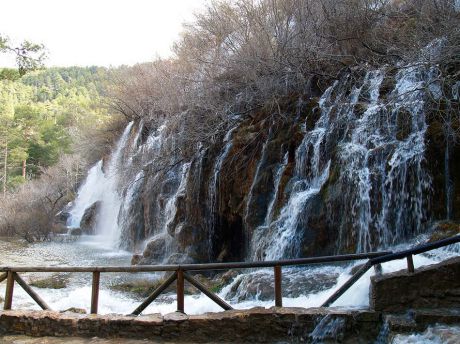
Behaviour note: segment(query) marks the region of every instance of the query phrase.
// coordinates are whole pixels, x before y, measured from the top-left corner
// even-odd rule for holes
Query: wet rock
[[[94,234],[96,223],[97,218],[97,214],[99,210],[101,205],[101,201],[96,201],[98,202],[93,203],[90,207],[86,209],[83,215],[80,223],[80,227],[83,233],[88,234]]]
[[[186,264],[193,263],[193,259],[187,254],[183,253],[174,253],[167,258],[167,262],[170,264]]]
[[[159,279],[157,280],[135,280],[127,282],[120,283],[109,285],[110,289],[123,292],[126,292],[138,297],[144,298],[148,296],[164,282],[164,279]],[[165,292],[171,291],[175,291],[175,287],[173,283]]]
[[[143,257],[140,262],[142,264],[148,264],[156,262],[161,261],[165,254],[166,246],[166,240],[165,236],[160,234],[151,239],[147,245],[143,253]]]
[[[454,222],[447,221],[443,222],[439,222],[434,225],[433,231],[430,236],[428,240],[428,242],[432,242],[440,240],[449,238],[454,236],[460,234],[460,224]]]
[[[75,236],[79,236],[83,234],[83,232],[81,228],[72,228],[71,230],[70,228],[69,234]]]
[[[220,278],[224,284],[227,284],[232,280],[238,276],[241,272],[236,270],[229,270],[221,275],[220,274]]]
[[[39,288],[58,289],[62,289],[67,287],[68,281],[68,275],[58,274],[52,276],[48,278],[33,280],[29,282],[30,285]]]
[[[68,218],[72,215],[67,211],[63,210],[64,211],[60,211],[57,215],[56,213],[55,222],[58,223],[65,225],[67,224],[67,222]]]
[[[141,261],[143,257],[142,255],[138,254],[134,254],[131,259],[131,265],[138,265]]]
[[[191,245],[195,242],[196,231],[194,227],[185,223],[180,223],[175,229],[174,235],[176,239],[178,244],[183,248],[187,247]]]
[[[64,234],[68,232],[68,228],[65,224],[59,223],[53,223],[52,226],[52,232],[55,234]]]
[[[274,300],[274,277],[272,272],[264,271],[258,271],[251,274],[243,275],[238,276],[226,297],[239,301],[248,300]],[[329,273],[296,271],[292,272],[283,272],[283,296],[296,297],[328,289],[335,285],[339,274],[333,272]]]

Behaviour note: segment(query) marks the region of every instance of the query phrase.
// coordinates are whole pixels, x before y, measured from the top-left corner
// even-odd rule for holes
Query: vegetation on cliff
[[[459,49],[459,13],[453,0],[409,0],[401,1],[379,0],[290,0],[286,1],[270,0],[256,1],[212,1],[204,12],[197,14],[194,22],[186,24],[181,39],[174,44],[175,58],[161,59],[121,70],[112,94],[113,108],[130,120],[143,119],[146,126],[155,127],[166,118],[176,118],[178,130],[185,126],[187,134],[177,151],[185,157],[191,154],[190,148],[198,143],[210,145],[227,132],[235,115],[252,119],[263,113],[263,117],[282,118],[287,115],[283,104],[316,97],[341,76],[357,67],[364,69],[386,65],[401,66],[413,61],[423,48],[435,39],[445,39],[446,43],[439,60],[432,60],[430,56],[425,57],[425,63],[442,65],[440,78],[448,91],[458,79]],[[439,129],[456,141],[459,126],[458,103],[440,101],[434,105],[443,125],[448,123],[449,128]]]

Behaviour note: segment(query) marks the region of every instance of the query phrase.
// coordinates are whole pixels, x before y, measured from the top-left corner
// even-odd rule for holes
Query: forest
[[[11,205],[1,214],[10,218],[14,217],[14,208],[22,212],[27,208],[34,209],[40,204],[46,208],[32,212],[38,214],[45,209],[45,217],[52,218],[54,212],[76,192],[76,188],[88,164],[100,156],[100,152],[90,147],[96,140],[87,141],[92,133],[107,129],[108,123],[113,120],[108,103],[105,99],[110,78],[110,70],[100,67],[68,67],[64,68],[42,68],[30,71],[23,75],[16,69],[4,68],[0,70],[0,155],[2,163],[1,176],[3,206]]]

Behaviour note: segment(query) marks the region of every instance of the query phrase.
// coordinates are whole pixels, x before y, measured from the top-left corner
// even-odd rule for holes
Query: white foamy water
[[[96,202],[101,202],[97,212],[95,232],[104,236],[104,242],[111,246],[118,247],[120,236],[120,230],[118,224],[118,215],[121,204],[121,199],[118,189],[118,175],[117,171],[121,162],[123,149],[126,145],[133,122],[130,122],[125,128],[123,133],[118,141],[115,149],[111,155],[105,171],[103,171],[103,161],[101,160],[94,165],[89,171],[87,177],[82,185],[79,189],[75,202],[69,211],[70,215],[67,223],[69,227],[74,228],[79,227],[83,216],[86,210]]]
[[[460,343],[460,327],[458,326],[437,325],[428,328],[428,329],[421,333],[411,334],[398,334],[391,340],[390,344],[417,344],[421,343],[426,344],[456,344]]]
[[[101,200],[101,194],[104,192],[105,182],[100,182],[105,180],[104,174],[102,170],[102,160],[99,160],[88,172],[88,174],[84,182],[79,189],[77,196],[69,212],[70,216],[67,222],[67,226],[71,228],[76,228],[80,226],[80,223],[85,211],[89,205]]]

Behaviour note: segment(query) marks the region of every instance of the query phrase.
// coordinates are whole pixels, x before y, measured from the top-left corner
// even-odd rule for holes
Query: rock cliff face
[[[281,100],[275,109],[263,108],[229,119],[226,135],[216,136],[211,144],[191,146],[182,139],[188,135],[186,121],[166,119],[158,125],[139,123],[130,123],[129,139],[125,140],[117,170],[117,192],[120,198],[118,221],[121,247],[143,253],[139,263],[225,261],[274,259],[325,254],[368,251],[400,242],[428,230],[432,222],[443,219],[460,220],[459,146],[444,141],[443,131],[447,126],[433,110],[433,105],[441,103],[458,104],[458,82],[452,89],[438,82],[439,67],[428,63],[373,69],[369,67],[345,71],[326,90],[306,95],[296,94]]]

